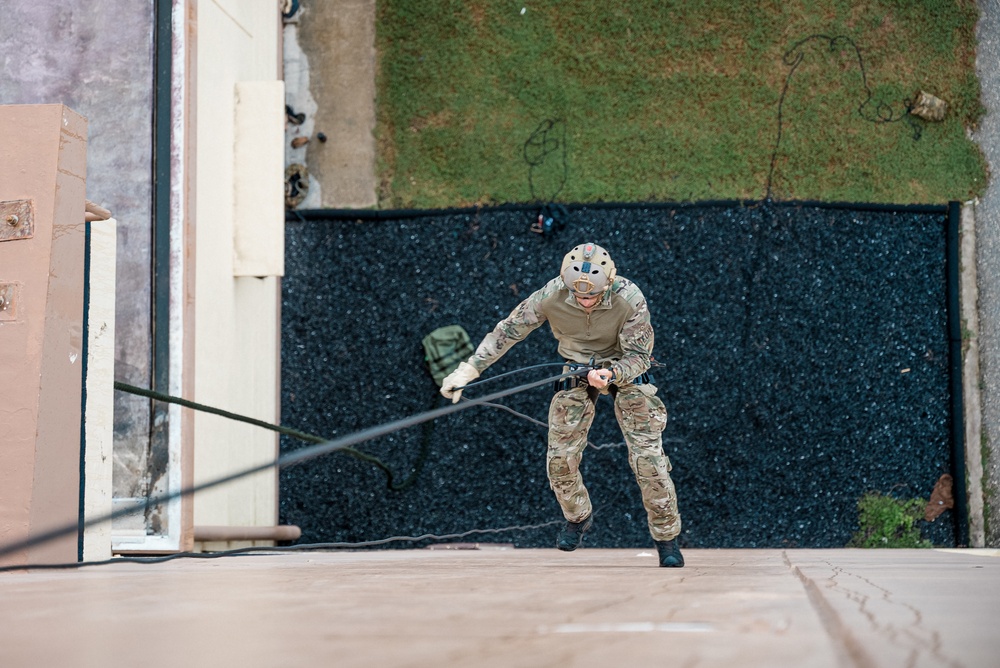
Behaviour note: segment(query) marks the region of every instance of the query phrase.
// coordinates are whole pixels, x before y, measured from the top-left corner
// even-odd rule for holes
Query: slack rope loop
[[[525,142],[522,149],[524,161],[528,166],[528,178],[529,190],[532,200],[552,203],[563,189],[568,178],[568,173],[565,120],[560,119],[545,119],[536,128]],[[540,192],[541,184],[536,187],[536,180],[545,180],[536,172],[544,167],[547,160],[550,164],[550,173],[557,174],[558,185],[549,184],[547,191]],[[551,167],[553,161],[558,161],[555,167]]]
[[[515,416],[523,419],[542,428],[548,429],[548,424],[532,417],[517,411],[505,405],[496,403],[484,403],[483,405],[489,407],[505,411]],[[623,442],[599,444],[594,443],[588,439],[586,443],[588,448],[595,450],[600,450],[615,447],[626,447],[627,443]]]
[[[149,398],[166,403],[171,403],[195,410],[221,416],[226,418],[260,427],[297,438],[304,441],[315,443],[322,443],[328,440],[322,437],[227,411],[181,398],[115,381],[113,387],[117,390]]]
[[[865,98],[859,105],[857,111],[863,119],[873,123],[894,123],[906,119],[911,126],[914,141],[920,140],[922,128],[909,113],[911,107],[907,101],[903,100],[904,111],[896,115],[891,106],[883,101],[874,99],[874,95],[868,83],[867,74],[860,48],[852,39],[844,35],[832,36],[821,34],[812,34],[794,44],[783,56],[782,62],[790,68],[779,99],[777,115],[777,133],[766,184],[765,201],[771,201],[773,179],[780,146],[783,128],[783,107],[793,75],[805,57],[803,46],[812,41],[826,41],[831,52],[836,50],[839,43],[850,47],[854,52],[860,72],[865,93]]]
[[[418,536],[394,536],[381,539],[351,543],[345,542],[314,543],[286,546],[268,546],[246,547],[214,552],[184,552],[152,557],[115,557],[107,560],[11,566],[0,567],[0,572],[19,571],[23,570],[68,569],[124,563],[155,564],[182,558],[205,559],[238,556],[261,556],[265,554],[344,549],[353,549],[379,546],[394,542],[418,542],[426,540],[451,540],[481,534],[495,534],[513,531],[523,531],[539,529],[562,524],[564,520],[555,520],[544,523],[485,529],[475,529],[459,533],[438,535],[434,534],[425,534]]]
[[[546,385],[576,374],[564,373],[490,394],[483,397],[449,405],[365,429],[343,437],[322,442],[284,455],[272,461],[186,488],[146,499],[145,506],[158,505],[252,475],[273,468],[282,468],[296,464],[370,440],[508,396]],[[136,506],[129,506],[81,523],[76,522],[37,535],[27,539],[0,546],[0,556],[18,552],[82,530],[88,527],[120,518],[135,512]],[[267,428],[269,423],[254,421]]]

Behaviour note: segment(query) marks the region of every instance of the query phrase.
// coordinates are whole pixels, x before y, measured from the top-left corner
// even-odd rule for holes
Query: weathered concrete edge
[[[975,201],[963,203],[960,219],[960,292],[959,296],[963,335],[962,378],[963,382],[966,486],[968,499],[969,547],[985,548],[984,485],[982,442],[982,406],[980,365],[978,335],[979,329],[976,251]]]
[[[839,664],[846,666],[854,666],[858,668],[870,668],[878,665],[866,651],[864,646],[852,632],[850,627],[827,598],[821,588],[796,565],[790,562],[787,552],[782,552],[782,557],[786,565],[802,585],[807,597],[827,635]]]

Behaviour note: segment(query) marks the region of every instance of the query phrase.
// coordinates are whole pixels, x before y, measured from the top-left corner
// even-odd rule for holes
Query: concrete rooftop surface
[[[0,667],[29,666],[413,666],[805,666],[1000,667],[1000,550],[687,550],[685,569],[658,568],[653,549],[581,549],[575,552],[468,545],[415,550],[271,553],[204,559],[180,559],[154,564],[125,563],[74,569],[0,572]]]

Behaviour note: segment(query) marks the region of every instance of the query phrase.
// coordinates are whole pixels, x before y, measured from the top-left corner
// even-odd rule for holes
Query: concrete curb
[[[992,517],[988,505],[1000,496],[1000,444],[993,435],[1000,431],[1000,372],[996,351],[1000,349],[1000,238],[997,225],[1000,215],[1000,183],[996,180],[1000,173],[1000,69],[997,65],[1000,60],[1000,0],[979,0],[980,17],[977,29],[976,70],[981,83],[982,101],[987,111],[980,125],[972,134],[972,139],[980,145],[992,175],[983,194],[974,204],[977,229],[975,241],[976,251],[976,264],[976,282],[978,286],[978,327],[974,328],[976,344],[980,349],[979,357],[981,428],[981,441],[969,442],[969,447],[975,446],[979,451],[976,459],[983,471],[979,490],[983,494],[986,546],[1000,547],[1000,528],[996,517]]]
[[[963,364],[962,373],[964,402],[966,487],[968,499],[968,521],[969,543],[971,547],[985,547],[982,445],[982,404],[980,387],[978,293],[976,255],[975,202],[967,202],[962,207],[960,223],[960,302],[963,336]]]

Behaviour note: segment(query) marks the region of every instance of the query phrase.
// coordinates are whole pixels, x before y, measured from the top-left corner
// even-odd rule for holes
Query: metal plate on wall
[[[33,237],[33,209],[31,200],[11,200],[9,201],[0,201],[0,242]]]
[[[17,321],[18,284],[14,283],[4,283],[0,282],[0,322],[13,321]]]

